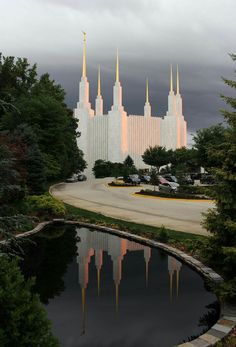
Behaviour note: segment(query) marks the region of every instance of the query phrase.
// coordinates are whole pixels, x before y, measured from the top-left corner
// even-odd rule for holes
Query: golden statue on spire
[[[86,77],[86,34],[83,30],[82,32],[84,37],[83,42],[84,40],[83,55],[83,68],[82,77]]]

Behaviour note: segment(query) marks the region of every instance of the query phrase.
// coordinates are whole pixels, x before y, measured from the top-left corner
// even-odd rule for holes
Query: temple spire
[[[170,92],[173,92],[173,80],[172,67],[172,63],[170,66]]]
[[[178,64],[177,66],[177,94],[181,94],[179,92],[179,73]]]
[[[100,96],[101,94],[101,88],[100,73],[100,67],[99,65],[98,72],[98,90],[97,95]]]
[[[117,48],[117,52],[116,65],[116,82],[119,82],[119,61],[118,50]]]
[[[83,32],[83,37],[84,35],[83,42],[84,42],[83,49],[83,64],[82,77],[86,77],[86,34],[87,33]]]
[[[148,78],[146,80],[146,103],[149,103],[149,91]]]

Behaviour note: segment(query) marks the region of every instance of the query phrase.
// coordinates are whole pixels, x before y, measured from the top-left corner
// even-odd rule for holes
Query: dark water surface
[[[212,326],[218,318],[218,306],[215,295],[207,290],[200,275],[183,263],[161,251],[135,242],[112,235],[84,228],[79,228],[71,227],[49,227],[43,232],[33,237],[34,244],[25,244],[25,259],[22,267],[26,276],[36,276],[36,288],[52,322],[54,334],[58,337],[62,347],[169,347],[193,338],[201,334]]]

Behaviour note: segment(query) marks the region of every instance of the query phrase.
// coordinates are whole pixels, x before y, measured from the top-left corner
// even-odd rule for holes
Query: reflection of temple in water
[[[116,289],[119,285],[122,277],[122,262],[127,252],[139,251],[143,251],[146,273],[146,282],[148,279],[148,267],[151,256],[151,248],[147,246],[125,239],[123,239],[115,235],[99,232],[95,230],[91,231],[85,228],[81,228],[77,230],[77,236],[81,239],[77,244],[77,250],[78,252],[77,261],[79,269],[79,283],[82,288],[86,289],[89,281],[89,265],[92,256],[95,256],[95,263],[97,271],[98,295],[100,290],[100,274],[103,263],[103,252],[107,252],[110,256],[113,264],[113,278]],[[182,265],[179,261],[168,255],[168,268],[170,279],[170,290],[172,293],[173,282],[173,278],[176,272],[176,290],[178,296],[179,278],[179,273]]]
[[[100,292],[100,275],[103,263],[103,252],[107,252],[110,256],[113,264],[113,280],[115,285],[116,299],[116,310],[118,310],[118,302],[119,286],[122,276],[122,262],[127,252],[143,251],[146,273],[146,286],[148,282],[148,268],[151,255],[151,248],[147,246],[125,239],[123,239],[115,235],[100,232],[95,230],[91,231],[85,228],[79,228],[77,231],[77,236],[81,239],[77,243],[77,249],[78,277],[82,292],[82,301],[83,325],[82,334],[85,334],[85,295],[89,280],[89,268],[91,257],[95,256],[95,264],[97,271],[97,276],[98,296]],[[176,294],[178,297],[179,287],[179,273],[182,265],[179,261],[168,255],[168,267],[170,282],[170,298],[172,301],[173,291],[173,278],[176,273]]]
[[[100,290],[100,274],[103,263],[103,252],[107,252],[110,256],[113,264],[113,278],[117,291],[122,277],[122,262],[126,253],[128,252],[139,251],[143,250],[145,264],[146,270],[146,281],[148,278],[148,266],[151,255],[151,248],[126,239],[123,239],[114,235],[103,233],[96,231],[90,231],[84,228],[77,229],[77,236],[81,239],[77,244],[77,250],[78,252],[77,261],[79,268],[79,283],[82,288],[86,289],[89,281],[89,266],[91,258],[94,254],[95,258],[95,264],[97,269],[98,295]]]
[[[175,258],[170,256],[168,256],[168,268],[170,280],[170,298],[172,301],[173,293],[173,278],[176,273],[176,295],[178,298],[179,290],[179,275],[182,264],[182,263]]]

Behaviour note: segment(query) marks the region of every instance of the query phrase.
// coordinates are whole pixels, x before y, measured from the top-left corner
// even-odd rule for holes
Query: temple
[[[78,131],[82,134],[78,139],[78,147],[83,151],[85,159],[88,165],[87,172],[92,172],[92,168],[96,160],[101,159],[113,162],[123,162],[127,155],[131,156],[137,169],[147,168],[142,159],[142,155],[149,146],[162,146],[168,149],[175,149],[187,146],[187,125],[182,112],[182,98],[180,92],[179,72],[177,66],[176,79],[176,92],[174,91],[172,65],[170,68],[170,89],[168,97],[168,108],[166,114],[158,116],[152,113],[152,109],[149,100],[149,90],[148,79],[146,82],[146,101],[144,105],[144,115],[128,115],[122,103],[122,88],[119,73],[119,58],[117,50],[116,65],[116,76],[115,83],[113,87],[113,105],[108,113],[104,115],[103,108],[103,100],[101,90],[101,79],[100,66],[98,70],[98,85],[97,96],[95,102],[95,110],[93,110],[89,99],[89,83],[87,78],[86,45],[86,35],[84,32],[83,53],[83,64],[82,75],[79,87],[79,100],[74,111],[75,117],[79,120],[78,125]]]

